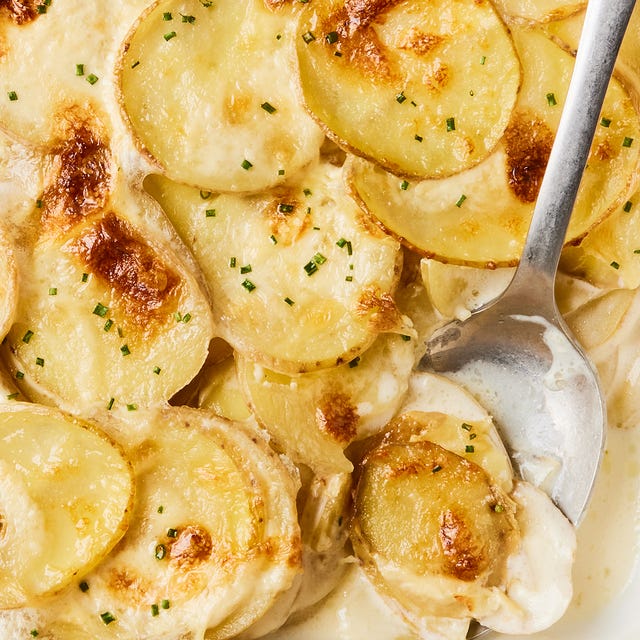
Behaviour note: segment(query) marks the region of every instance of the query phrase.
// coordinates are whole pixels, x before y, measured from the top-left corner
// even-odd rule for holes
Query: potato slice
[[[372,159],[391,172],[425,178],[446,176],[476,164],[494,148],[507,126],[520,84],[520,64],[508,32],[491,3],[460,0],[360,3],[353,0],[316,0],[301,14],[296,43],[301,88],[305,104],[326,129],[328,135],[339,144],[359,155]]]
[[[401,336],[388,334],[382,336],[360,357],[338,367],[292,376],[276,373],[243,358],[238,358],[238,376],[255,415],[271,435],[277,447],[285,452],[295,463],[307,465],[319,474],[349,472],[353,467],[343,452],[350,442],[367,436],[383,427],[396,411],[407,389],[409,376],[414,362],[412,343]]]
[[[538,189],[558,123],[573,65],[574,58],[540,31],[513,27],[512,33],[524,66],[524,79],[515,110],[504,137],[495,152],[477,166],[450,178],[413,182],[403,181],[360,158],[350,163],[349,176],[354,195],[380,225],[428,258],[461,265],[484,267],[514,266],[521,253]],[[613,79],[610,85],[603,109],[604,125],[597,127],[595,139],[566,239],[570,242],[580,239],[596,224],[626,201],[638,178],[636,169],[640,151],[640,122],[629,95],[619,81]]]
[[[428,440],[410,440],[403,433],[397,441],[393,428],[384,440],[366,454],[358,470],[358,481],[354,499],[354,522],[352,537],[355,550],[377,587],[415,615],[467,618],[486,610],[492,611],[494,594],[504,582],[507,556],[518,545],[519,533],[515,517],[515,504],[478,465]]]
[[[494,0],[494,3],[499,11],[508,19],[515,19],[539,22],[546,22],[559,20],[576,13],[585,8],[587,3],[586,0]]]
[[[61,589],[73,579],[84,574],[105,557],[123,535],[128,525],[133,496],[133,475],[130,465],[117,446],[94,428],[59,411],[24,403],[12,403],[0,409],[0,608],[28,605],[34,598]]]
[[[193,633],[214,640],[235,636],[263,616],[281,594],[289,591],[300,571],[300,532],[296,517],[295,498],[298,487],[297,478],[271,450],[259,431],[221,419],[205,411],[183,408],[168,408],[138,412],[119,427],[129,434],[127,446],[135,469],[137,493],[131,526],[118,547],[84,579],[88,588],[84,593],[76,588],[66,593],[68,606],[58,613],[57,622],[86,625],[101,624],[100,616],[107,613],[109,637],[120,639],[136,637],[176,637]]]
[[[247,0],[241,2],[204,3],[197,0],[161,0],[152,5],[135,24],[123,46],[118,72],[123,110],[134,135],[144,149],[170,178],[210,190],[255,191],[280,183],[316,157],[324,135],[299,103],[296,94],[292,57],[293,20],[287,12],[270,12],[261,0]]]
[[[10,241],[8,233],[4,227],[0,225],[0,274],[2,274],[0,278],[0,339],[4,338],[8,332],[13,321],[18,301],[18,271],[13,247]]]
[[[392,296],[398,281],[401,257],[398,243],[378,231],[366,228],[358,207],[345,195],[339,168],[324,163],[313,167],[280,189],[257,196],[201,194],[199,190],[154,175],[145,181],[146,188],[157,199],[200,264],[212,293],[212,307],[219,334],[244,356],[275,370],[291,373],[306,371],[350,361],[370,345],[379,333],[389,331],[407,332],[406,321],[397,311]]]
[[[221,362],[208,366],[201,374],[200,386],[198,391],[197,406],[212,411],[218,415],[233,420],[242,421],[250,418],[252,414],[243,394],[237,375],[235,358],[229,357]]]

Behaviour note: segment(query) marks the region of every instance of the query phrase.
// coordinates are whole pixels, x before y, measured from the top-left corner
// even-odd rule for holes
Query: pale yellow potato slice
[[[349,472],[353,466],[343,453],[349,443],[377,431],[390,420],[404,397],[414,362],[414,351],[411,342],[396,334],[386,334],[379,337],[373,345],[359,357],[342,366],[292,376],[276,373],[242,357],[238,358],[238,376],[254,413],[270,434],[276,446],[287,454],[294,462],[308,466],[318,474]]]
[[[93,427],[57,410],[24,403],[17,402],[1,406],[0,418],[0,609],[31,604],[34,598],[59,590],[73,579],[83,575],[102,560],[124,534],[129,524],[134,490],[132,469],[120,448]]]
[[[9,238],[9,234],[4,226],[0,226],[0,339],[4,338],[8,332],[13,321],[18,301],[19,290],[18,287],[18,271],[14,252],[14,248]]]
[[[538,189],[558,123],[574,61],[573,57],[540,31],[513,27],[512,33],[524,66],[524,79],[515,110],[504,137],[496,150],[479,165],[450,178],[412,182],[403,181],[361,158],[350,162],[349,177],[354,195],[380,225],[426,257],[456,264],[491,268],[516,265],[521,253]],[[604,126],[598,126],[592,150],[567,235],[567,243],[579,240],[595,225],[627,200],[638,179],[637,167],[640,150],[640,122],[630,96],[618,80],[613,79],[610,85],[603,109]]]
[[[197,396],[197,406],[212,411],[218,415],[233,420],[241,421],[249,419],[252,415],[238,379],[235,360],[232,356],[220,362],[206,367],[200,375],[200,384]]]
[[[313,167],[282,188],[256,196],[228,194],[201,194],[198,189],[178,184],[162,177],[152,176],[145,181],[146,188],[159,202],[200,265],[211,291],[213,313],[219,335],[226,340],[242,355],[275,370],[291,373],[302,372],[350,361],[370,345],[380,332],[407,332],[406,321],[397,310],[393,298],[400,271],[401,253],[395,240],[365,225],[361,212],[344,191],[339,168],[323,163]]]
[[[499,11],[504,15],[507,20],[515,19],[539,22],[548,22],[565,18],[578,12],[586,7],[586,0],[494,0],[494,3]]]
[[[636,191],[626,202],[589,232],[579,245],[564,247],[561,259],[561,268],[566,272],[583,279],[598,287],[609,289],[619,288],[636,289],[640,284],[640,192]]]
[[[101,109],[118,112],[113,100],[114,58],[118,45],[123,40],[130,25],[148,3],[148,0],[102,3],[99,12],[82,0],[66,0],[57,8],[30,0],[26,2],[11,3],[14,9],[27,5],[34,9],[39,5],[49,10],[43,13],[36,12],[33,20],[17,25],[4,12],[0,19],[0,36],[2,43],[2,55],[0,59],[0,82],[2,89],[0,104],[0,129],[8,131],[35,146],[46,145],[55,137],[57,121],[71,104],[99,103]],[[12,91],[14,99],[7,98]]]
[[[256,191],[279,183],[317,157],[324,135],[298,101],[293,70],[292,43],[294,22],[289,12],[270,12],[261,0],[246,0],[242,2],[203,3],[198,0],[160,0],[149,7],[135,24],[123,46],[122,56],[118,64],[118,76],[123,110],[135,138],[168,177],[209,190]]]
[[[86,590],[68,589],[64,609],[57,610],[56,623],[88,627],[101,625],[108,633],[99,634],[120,640],[136,637],[173,638],[194,634],[198,638],[218,639],[234,637],[262,618],[284,593],[288,595],[301,570],[301,543],[295,503],[299,483],[296,476],[269,447],[261,432],[220,418],[206,411],[183,408],[166,408],[127,414],[127,423],[120,423],[135,471],[137,492],[131,526],[117,548],[84,578]]]
[[[509,122],[520,83],[520,64],[508,31],[491,3],[462,0],[363,3],[352,0],[314,0],[301,14],[296,43],[300,81],[304,102],[334,141],[357,154],[372,159],[391,172],[427,178],[446,176],[476,164],[494,148]]]

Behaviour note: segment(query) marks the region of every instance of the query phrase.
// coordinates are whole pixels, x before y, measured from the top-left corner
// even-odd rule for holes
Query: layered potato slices
[[[516,478],[494,420],[465,390],[445,378],[415,371],[427,337],[450,318],[462,318],[505,288],[516,265],[563,106],[586,3],[567,0],[184,0],[14,0],[0,3],[0,560],[0,635],[3,639],[116,640],[308,640],[331,635],[360,640],[369,623],[384,639],[463,640],[478,623],[505,635],[531,634],[553,626],[578,601],[571,571],[581,535],[540,488]],[[640,147],[639,15],[635,15],[607,96],[562,258],[556,297],[567,322],[593,358],[605,385],[612,423],[631,433],[640,416],[637,384],[640,251],[637,241]]]

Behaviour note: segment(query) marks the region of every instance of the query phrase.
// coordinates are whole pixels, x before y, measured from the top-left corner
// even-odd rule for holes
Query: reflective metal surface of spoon
[[[545,489],[571,522],[579,524],[587,505],[603,452],[606,417],[603,399],[595,370],[567,330],[555,304],[554,284],[560,253],[612,70],[635,0],[589,0],[572,78],[558,131],[541,186],[520,264],[510,285],[500,298],[473,313],[467,320],[450,323],[438,331],[429,341],[419,367],[424,370],[439,372],[460,382],[491,412],[518,474]]]

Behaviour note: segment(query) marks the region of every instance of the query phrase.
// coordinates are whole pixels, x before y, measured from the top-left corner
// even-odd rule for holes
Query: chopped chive
[[[483,55],[480,60],[480,64],[483,65],[485,65],[486,61],[486,57],[487,56]]]
[[[185,313],[182,319],[182,322],[186,324],[187,323],[192,319],[192,317],[190,313]]]
[[[75,67],[75,75],[78,76],[83,76],[84,74],[84,64],[76,64]]]
[[[309,277],[318,271],[318,266],[315,261],[311,261],[306,264],[305,264],[303,268]]]
[[[419,141],[417,142],[421,142],[423,141],[423,137],[417,134],[414,135],[414,140]]]
[[[78,585],[81,592],[85,593],[89,590],[89,586],[87,582],[88,581],[83,580]]]
[[[122,353],[123,356],[131,355],[129,354],[131,353],[129,348],[128,345],[124,344],[120,349]]]
[[[438,464],[432,468],[432,472],[435,473],[436,473],[442,470],[442,466]]]
[[[130,411],[136,411],[138,408],[137,404],[133,403],[130,403],[126,405],[127,410]]]
[[[229,261],[229,267],[231,268],[235,268],[236,266],[236,259],[235,257],[231,257]]]
[[[411,341],[411,336],[405,334],[401,334],[401,336],[400,336],[403,341]]]
[[[463,422],[461,426],[462,429],[467,431],[471,431],[473,427],[473,426],[468,423],[464,422]]]
[[[627,213],[631,211],[633,204],[631,201],[627,201],[624,205],[623,207],[623,211]]]
[[[336,245],[341,248],[342,248],[347,244],[347,240],[344,238],[340,238],[336,243]]]
[[[268,113],[271,114],[275,113],[277,109],[274,107],[268,102],[265,102],[261,104],[261,108]]]
[[[136,60],[131,66],[130,68],[133,69],[137,67],[140,63],[140,60]]]
[[[557,105],[557,101],[554,93],[550,92],[552,93],[547,93],[546,96],[548,106],[555,106]]]
[[[7,400],[14,400],[18,398],[19,394],[19,392],[13,392],[15,393],[7,394],[7,397],[6,395]]]
[[[280,176],[285,175],[285,169],[279,169],[278,171],[278,175]]]
[[[17,372],[16,370],[15,378],[18,379],[24,379],[25,373],[19,370]]]
[[[354,368],[358,366],[360,362],[360,356],[357,356],[348,363],[349,368]]]
[[[155,548],[154,556],[157,560],[161,560],[165,558],[166,554],[166,549],[165,545],[161,544],[158,544]]]
[[[448,117],[446,120],[446,130],[449,132],[453,131],[456,129],[455,122],[455,118],[453,117]]]
[[[163,15],[163,20],[166,21],[170,21],[174,18],[173,17],[171,12],[164,12]]]
[[[177,529],[173,528],[169,528],[167,531],[167,537],[172,538],[176,538],[177,536]]]
[[[636,249],[632,252],[635,254],[640,254],[640,249]]]
[[[101,303],[98,303],[95,307],[92,313],[101,317],[105,317],[108,312],[109,309]]]
[[[16,101],[18,100],[18,96],[16,91],[9,91],[7,94],[10,101]]]
[[[37,629],[33,629],[30,631],[30,635],[33,637],[38,637],[39,633]]]
[[[313,259],[315,263],[319,265],[323,264],[328,260],[325,256],[318,252],[314,255]]]
[[[206,200],[210,198],[213,192],[209,191],[200,190],[199,194],[201,199]]]
[[[44,367],[45,362],[43,357],[36,357],[35,364],[38,366]]]
[[[57,295],[58,291],[56,287],[50,287],[48,291],[49,295],[53,296]]]
[[[175,31],[170,31],[172,32],[165,33],[163,37],[165,41],[168,41],[172,39],[177,35]]]
[[[43,3],[44,4],[37,5],[36,10],[37,8],[37,13],[42,15],[47,13],[47,5]]]
[[[352,282],[353,280],[353,276],[351,275],[349,275],[345,277],[345,281],[348,282]]]
[[[86,79],[89,84],[93,85],[97,83],[99,79],[95,74],[88,74],[90,75],[86,76]]]
[[[42,208],[43,204],[43,203],[42,199],[37,199],[36,202],[36,208]]]
[[[115,400],[112,396],[109,401],[107,405],[107,410],[112,410]]]
[[[27,330],[22,339],[23,342],[25,343],[29,343],[29,342],[35,333],[31,330]]]
[[[116,619],[114,615],[108,611],[101,613],[100,616],[102,620],[105,625],[108,625],[115,621]]]
[[[456,202],[455,205],[456,207],[460,208],[464,202],[467,198],[467,196],[463,194],[462,194]]]
[[[196,19],[194,15],[188,15],[180,14],[182,23],[194,24]]]
[[[468,453],[472,453],[476,450],[475,449],[473,445],[466,445],[465,448],[465,452]]]
[[[170,608],[170,601],[167,599],[163,599],[161,602],[161,607],[166,610]]]
[[[305,32],[302,36],[303,41],[307,44],[309,44],[312,42],[316,39],[314,34],[310,31]]]
[[[205,212],[205,216],[208,217],[215,217],[216,215],[216,210],[214,209],[207,209]]]
[[[497,513],[500,513],[504,512],[505,509],[503,505],[498,503],[493,506],[493,511]]]
[[[279,203],[277,208],[278,212],[283,213],[289,213],[293,212],[295,207],[293,204],[283,203]]]
[[[248,170],[252,168],[254,166],[253,165],[249,160],[245,159],[244,159],[241,164],[241,166],[244,170]]]
[[[103,327],[103,330],[106,332],[110,331],[114,323],[115,322],[111,319],[107,319]]]
[[[254,283],[247,279],[246,279],[242,282],[242,286],[249,292],[251,292],[257,287]]]
[[[611,120],[611,119],[604,117],[602,117],[600,121],[600,125],[606,128],[610,127],[612,121]]]
[[[610,264],[611,267],[617,270],[620,268],[620,264],[618,262],[614,261],[613,260]]]
[[[472,433],[469,435],[469,439],[472,440],[476,439],[477,438],[477,434],[476,433]]]
[[[89,275],[88,273],[83,273],[81,279],[82,282],[85,283],[88,281]]]
[[[400,189],[406,191],[409,187],[409,183],[407,180],[403,180],[400,185]]]
[[[287,297],[284,298],[285,303],[289,305],[289,306],[293,306],[295,304],[293,300],[291,298]]]
[[[633,138],[629,137],[625,137],[623,141],[622,146],[627,148],[631,147],[633,142]]]
[[[404,91],[402,91],[396,95],[395,98],[398,103],[401,104],[405,102],[407,98],[406,97],[404,93]]]
[[[276,237],[272,234],[270,237],[270,240],[274,245],[278,243],[278,241]]]
[[[337,32],[335,31],[330,31],[325,37],[325,38],[328,44],[334,44],[338,41],[339,37]]]
[[[151,615],[154,616],[154,617],[159,615],[159,609],[158,605],[154,603],[154,604],[151,605]]]
[[[246,265],[241,267],[240,269],[240,273],[243,274],[250,273],[252,270],[252,268],[250,264],[248,264]]]
[[[153,373],[157,375],[159,375],[161,371],[161,368],[159,366],[155,366],[153,369]]]
[[[161,504],[157,509],[157,513],[162,514],[164,512],[164,508]]]

